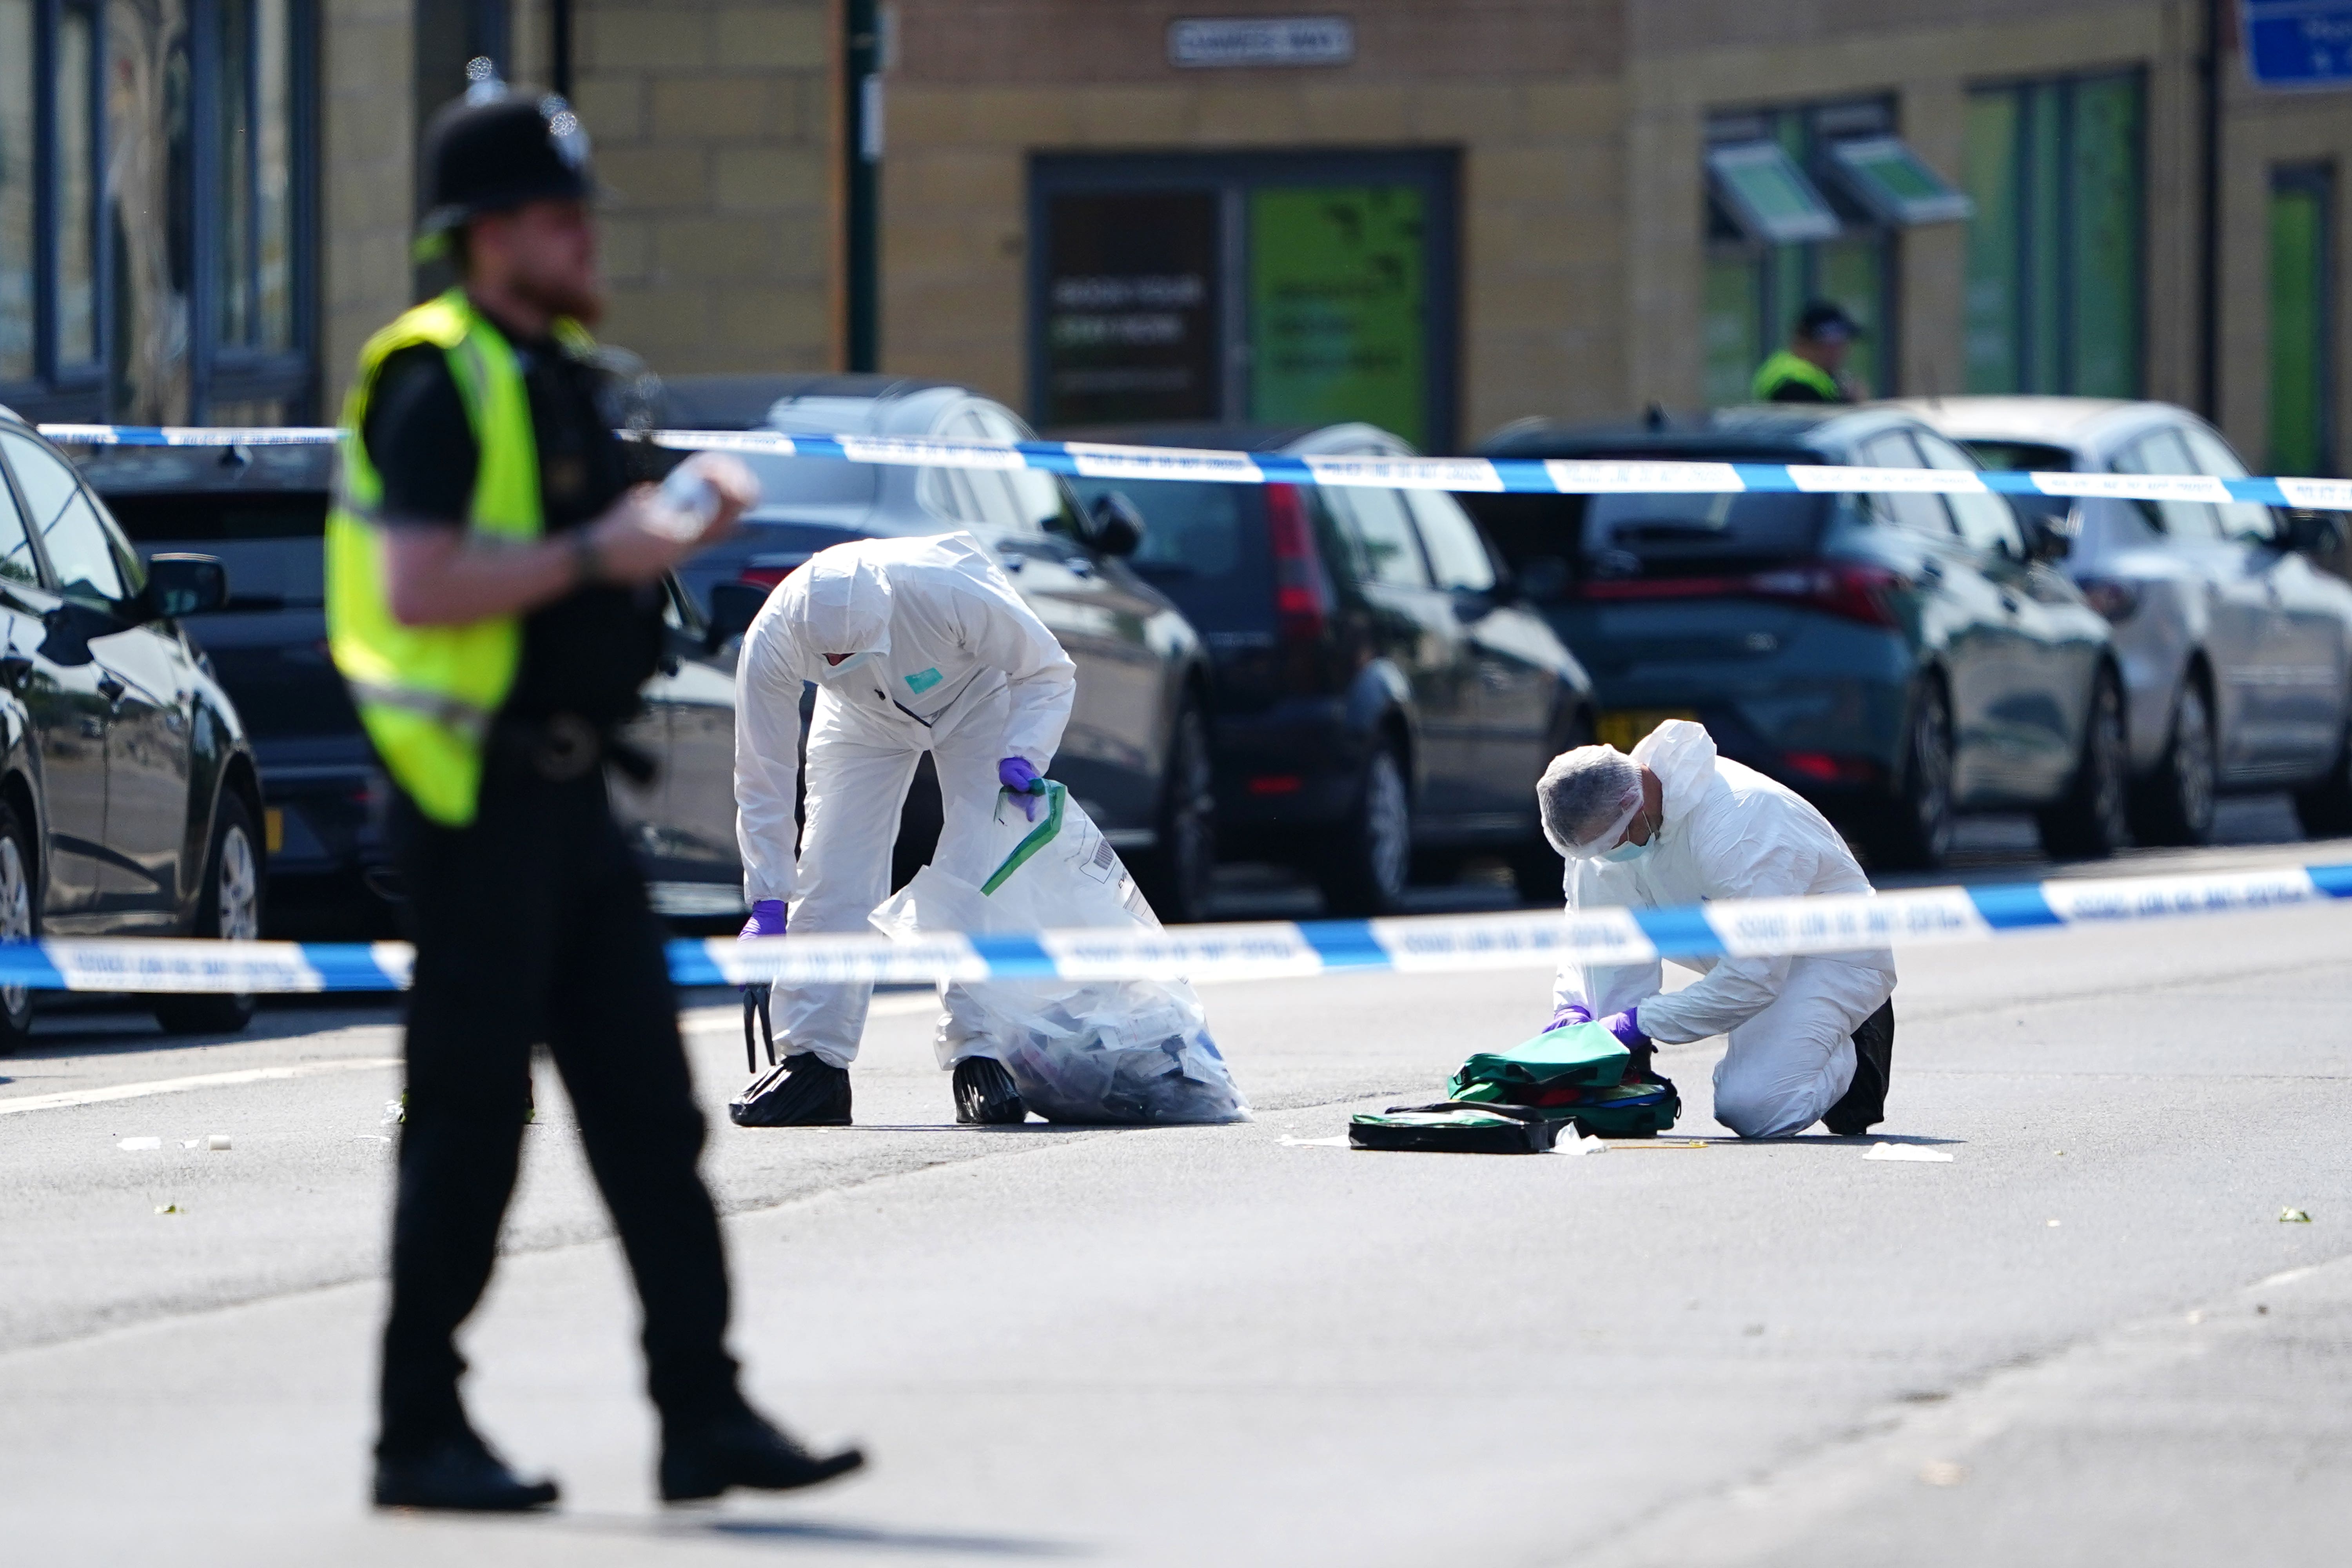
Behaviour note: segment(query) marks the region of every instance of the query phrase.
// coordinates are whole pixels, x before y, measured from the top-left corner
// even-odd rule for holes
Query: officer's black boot
[[[1885,1099],[1891,1080],[1891,1056],[1895,1026],[1891,999],[1856,1028],[1853,1036],[1856,1056],[1855,1072],[1847,1092],[1822,1119],[1830,1132],[1842,1136],[1861,1135],[1884,1119]]]
[[[677,1502],[714,1498],[732,1487],[783,1491],[817,1484],[863,1467],[863,1452],[854,1447],[828,1456],[814,1456],[750,1408],[738,1403],[731,1412],[680,1426],[666,1423],[658,1484],[664,1501]]]
[[[955,1063],[952,1089],[960,1124],[1006,1125],[1022,1122],[1027,1114],[1025,1105],[1006,1068],[993,1059],[971,1056]]]
[[[560,1489],[552,1479],[520,1478],[470,1429],[438,1441],[412,1454],[379,1454],[374,1472],[373,1500],[377,1507],[493,1512],[526,1511],[554,1504]]]
[[[730,1107],[730,1118],[740,1126],[753,1127],[821,1126],[849,1125],[852,1120],[852,1097],[848,1070],[829,1065],[811,1051],[790,1055],[751,1085]]]

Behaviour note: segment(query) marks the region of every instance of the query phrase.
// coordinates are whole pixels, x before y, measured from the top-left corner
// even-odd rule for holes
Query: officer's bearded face
[[[568,317],[592,327],[600,320],[604,299],[598,269],[596,226],[586,201],[552,199],[530,202],[510,212],[488,215],[477,221],[474,252],[477,260],[502,268],[506,286],[554,315]]]

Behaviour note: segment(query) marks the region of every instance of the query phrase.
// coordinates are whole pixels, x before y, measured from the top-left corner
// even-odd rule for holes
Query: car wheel
[[[1412,803],[1396,742],[1385,739],[1377,745],[1366,765],[1352,814],[1339,830],[1318,869],[1318,880],[1330,913],[1347,917],[1386,915],[1399,910],[1410,877],[1412,859]]]
[[[249,812],[237,795],[223,793],[206,865],[194,936],[207,939],[250,942],[259,937],[262,910],[261,860]],[[245,1029],[254,1012],[254,999],[250,994],[197,994],[157,997],[152,1004],[153,1016],[166,1034],[231,1033]]]
[[[0,802],[0,941],[30,942],[37,936],[37,889],[29,835],[12,806]],[[0,1056],[22,1047],[29,1035],[34,995],[28,986],[0,986]]]
[[[1179,711],[1171,738],[1154,848],[1138,860],[1138,879],[1155,913],[1166,923],[1191,923],[1207,919],[1216,858],[1213,767],[1206,721],[1197,702],[1188,700]]]
[[[2184,683],[2174,714],[2167,750],[2153,775],[2134,788],[2131,800],[2131,826],[2138,840],[2150,845],[2197,846],[2209,842],[2213,826],[2217,789],[2217,751],[2210,701],[2200,680],[2192,674]]]
[[[1866,838],[1874,863],[1888,869],[1935,869],[1942,865],[1949,850],[1953,826],[1953,750],[1948,700],[1939,679],[1925,679],[1913,706],[1899,791]]]
[[[2037,815],[2044,851],[2053,858],[2104,858],[2128,842],[2127,766],[2121,690],[2113,671],[2102,668],[2094,689],[2079,762],[2065,798]]]

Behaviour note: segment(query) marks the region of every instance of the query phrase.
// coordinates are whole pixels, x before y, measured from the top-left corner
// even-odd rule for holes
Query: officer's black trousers
[[[474,825],[458,831],[430,825],[404,796],[395,799],[390,829],[417,949],[406,1033],[407,1104],[400,1143],[392,1254],[393,1300],[384,1335],[379,1453],[411,1454],[464,1427],[457,1384],[464,1368],[452,1339],[486,1289],[524,1133],[533,1045],[548,1045],[577,1116],[589,1162],[618,1230],[641,1300],[649,1391],[668,1426],[694,1422],[734,1407],[736,1367],[724,1347],[730,1297],[716,1215],[696,1169],[705,1125],[692,1096],[658,925],[595,768],[569,782],[549,782],[523,757],[494,752]]]

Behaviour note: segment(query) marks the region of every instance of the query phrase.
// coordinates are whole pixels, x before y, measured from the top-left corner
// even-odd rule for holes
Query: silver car
[[[2064,553],[2061,566],[2111,623],[2126,685],[2135,831],[2143,843],[2197,844],[2210,837],[2217,792],[2291,789],[2304,829],[2315,836],[2352,833],[2352,774],[2347,774],[2347,720],[2352,720],[2352,585],[2315,567],[2308,557],[2333,549],[2341,537],[2333,522],[2245,501],[2016,499],[2026,520]],[[1906,400],[1898,405],[1970,449],[1988,469],[2244,478],[2247,470],[2221,437],[2192,414],[2168,404],[2061,397],[1966,396]]]

